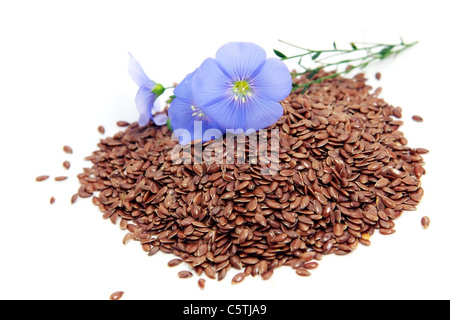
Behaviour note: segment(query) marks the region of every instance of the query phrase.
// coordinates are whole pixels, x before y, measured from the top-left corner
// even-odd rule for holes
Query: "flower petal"
[[[193,77],[192,92],[193,102],[201,108],[205,105],[213,103],[219,100],[227,99],[232,85],[231,80],[222,71],[217,63],[217,61],[211,58],[207,58],[196,71]]]
[[[169,111],[169,116],[171,121],[171,125],[174,133],[179,139],[179,144],[184,144],[188,143],[193,140],[202,139],[203,132],[202,131],[201,121],[195,121],[197,120],[192,114],[191,104],[187,100],[175,98],[172,102]],[[186,136],[186,134],[180,135],[178,133],[180,130],[189,132],[189,135]]]
[[[154,116],[153,115],[153,120],[156,125],[161,126],[166,124],[167,122],[168,117],[167,114],[163,113],[161,113]]]
[[[245,42],[230,42],[219,48],[216,54],[216,59],[223,72],[227,74],[233,81],[249,79],[260,67],[266,59],[266,54],[263,48],[253,43]]]
[[[202,122],[202,141],[205,142],[223,135],[226,131],[223,127],[218,124],[217,122],[210,119],[203,119]],[[208,131],[208,135],[204,135],[206,131]]]
[[[135,102],[139,112],[140,116],[138,122],[139,126],[145,126],[149,121],[152,117],[152,109],[155,99],[155,94],[151,92],[151,89],[147,87],[140,87],[136,95]]]
[[[238,111],[235,101],[231,98],[222,99],[210,104],[203,106],[201,110],[211,119],[214,119],[219,125],[225,129],[241,128],[242,124]],[[236,123],[238,125],[236,128]]]
[[[246,131],[252,129],[257,130],[266,128],[272,125],[278,121],[283,115],[284,109],[280,103],[278,102],[262,98],[256,98],[250,99],[246,109],[246,120],[247,128],[243,129]]]
[[[152,88],[156,85],[155,84],[152,80],[150,80],[139,63],[131,53],[129,53],[130,58],[129,59],[128,67],[128,71],[131,77],[136,83],[139,87],[146,86],[144,87]]]
[[[262,129],[274,124],[283,114],[283,108],[278,102],[258,97],[253,97],[243,104],[231,98],[224,100],[220,100],[215,103],[205,106],[202,110],[209,118],[214,119],[224,128],[233,130],[242,129],[244,132]]]
[[[163,111],[165,108],[166,98],[162,96],[159,96],[154,100],[152,108],[152,114],[158,113]],[[156,97],[156,94],[155,95]]]
[[[145,113],[146,114],[141,114],[138,120],[138,122],[139,126],[143,127],[147,125],[149,122],[151,118],[149,114]]]
[[[255,92],[255,94],[259,97],[276,101],[282,101],[289,95],[292,89],[292,78],[289,70],[285,64],[280,60],[276,58],[269,58],[258,73],[252,78],[251,87]]]
[[[195,71],[186,76],[175,88],[173,92],[175,96],[176,97],[184,99],[191,101],[192,99],[192,87],[193,77],[195,73]]]
[[[183,135],[177,134],[177,129],[181,129],[186,130],[189,132],[191,140],[204,139],[203,133],[207,130],[212,129],[217,129],[218,134],[222,134],[226,131],[216,122],[204,117],[203,119],[198,117],[193,116],[193,111],[191,108],[192,104],[187,100],[177,97],[172,101],[170,106],[168,110],[169,117],[171,122],[172,129],[176,136],[180,139],[180,143],[183,144],[189,143],[191,141],[185,141],[186,137]]]

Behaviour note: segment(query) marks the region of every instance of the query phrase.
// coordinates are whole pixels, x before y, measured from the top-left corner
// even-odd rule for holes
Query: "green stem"
[[[351,70],[347,70],[336,72],[333,73],[323,77],[320,77],[314,80],[301,84],[295,84],[293,90],[304,87],[305,89],[311,85],[315,83],[319,83],[325,80],[333,78],[347,73],[354,69],[363,68],[373,61],[377,60],[377,58],[372,58],[370,60],[360,64],[351,68]],[[304,73],[296,74],[298,75],[305,74],[306,72]]]
[[[314,50],[292,44],[282,40],[278,40],[281,42],[294,47],[302,50],[307,51],[306,53],[289,57],[286,57],[281,60],[286,60],[303,56],[316,53],[319,52],[323,53],[334,52],[339,52],[339,54],[344,54],[352,52],[375,49],[375,48],[387,46],[389,45],[380,44],[376,44],[368,47],[364,47],[353,49],[332,49],[318,50]]]
[[[351,44],[353,49],[337,49],[334,44],[334,49],[320,50],[314,50],[294,45],[285,41],[279,40],[279,41],[299,49],[306,51],[307,52],[292,56],[283,56],[280,60],[286,60],[296,58],[300,58],[298,65],[305,70],[303,71],[294,73],[290,73],[294,76],[308,74],[312,77],[320,70],[330,67],[338,67],[343,64],[348,64],[352,66],[350,70],[346,69],[343,71],[337,71],[333,73],[316,79],[300,85],[293,85],[293,90],[300,87],[304,87],[305,89],[313,83],[319,83],[324,80],[336,77],[347,73],[351,70],[357,69],[363,69],[376,60],[383,60],[390,56],[397,55],[407,49],[417,44],[417,41],[407,44],[402,41],[398,44],[371,44],[368,46],[358,48],[354,43]],[[367,53],[363,56],[328,62],[325,63],[325,60],[329,60],[338,56],[354,53],[361,53],[363,50]],[[311,58],[317,65],[312,68],[307,68],[301,64],[302,58],[309,55]],[[317,59],[322,53],[332,53],[322,58]],[[357,63],[356,66],[352,64]]]
[[[321,69],[323,69],[332,66],[337,66],[343,64],[357,61],[361,60],[365,60],[371,57],[372,56],[364,56],[366,57],[361,57],[353,59],[348,59],[342,60],[337,62],[324,64],[316,68],[312,69],[312,70]],[[303,66],[301,66],[307,70],[303,72],[293,73],[291,74],[294,75],[300,75],[305,74],[312,71],[309,69],[308,69]],[[362,65],[363,63],[359,64]]]

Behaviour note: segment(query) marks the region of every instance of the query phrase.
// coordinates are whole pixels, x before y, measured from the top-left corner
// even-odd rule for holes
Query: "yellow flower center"
[[[250,97],[251,95],[251,88],[248,82],[244,80],[235,81],[232,91],[234,95],[235,100],[241,99],[242,103],[246,103],[246,96]]]

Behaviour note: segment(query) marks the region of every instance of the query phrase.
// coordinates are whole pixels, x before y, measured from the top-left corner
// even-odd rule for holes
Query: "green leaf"
[[[344,71],[346,74],[352,71],[355,67],[351,65],[348,65],[345,71]]]
[[[337,43],[333,42],[333,47],[336,51],[337,49],[336,44]]]
[[[171,126],[171,122],[169,117],[166,124],[170,131],[172,132],[173,130]]]
[[[321,69],[320,67],[312,70],[311,71],[308,75],[307,77],[308,79],[312,79]]]
[[[274,53],[279,57],[283,59],[286,58],[288,57],[279,51],[275,49],[273,49]]]
[[[368,61],[360,65],[361,70],[362,69],[365,68],[369,65],[370,61]]]
[[[351,44],[350,42],[350,44],[353,49],[353,50],[357,50],[358,49],[356,45],[352,42]]]
[[[318,52],[315,52],[313,56],[310,58],[313,60],[317,59],[320,55],[322,52],[320,51],[316,51]]]
[[[393,45],[389,45],[385,47],[379,52],[380,58],[381,60],[385,58],[391,54],[391,50],[395,47]]]
[[[339,73],[335,73],[329,76],[330,79],[338,77],[340,74]]]
[[[305,94],[307,90],[309,87],[309,85],[308,85],[304,86],[304,87],[301,93],[301,94]]]
[[[169,104],[175,99],[175,95],[170,95],[172,96],[169,96],[166,102],[168,104]]]

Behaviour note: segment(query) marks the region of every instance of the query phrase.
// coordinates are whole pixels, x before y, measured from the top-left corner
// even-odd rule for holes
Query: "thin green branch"
[[[324,68],[334,67],[336,71],[326,76],[318,78],[306,83],[300,85],[294,84],[293,89],[304,87],[305,89],[314,83],[319,83],[324,80],[336,77],[347,73],[351,70],[358,69],[363,69],[373,62],[379,60],[383,60],[390,56],[394,56],[417,44],[417,41],[407,44],[402,41],[397,44],[370,44],[364,43],[364,46],[357,47],[356,43],[350,43],[352,49],[337,49],[336,44],[333,42],[333,49],[315,50],[302,47],[280,40],[279,41],[286,44],[301,50],[305,51],[292,56],[287,56],[277,50],[274,50],[275,54],[282,60],[287,60],[296,58],[300,58],[298,64],[304,71],[292,73],[293,76],[308,74],[308,77],[313,78],[316,73]],[[301,64],[304,57],[309,57],[314,65],[309,68]],[[359,56],[336,60],[336,56],[349,55],[356,54]],[[352,67],[342,71],[338,71],[338,67],[344,64]],[[364,52],[364,55],[360,55]]]

